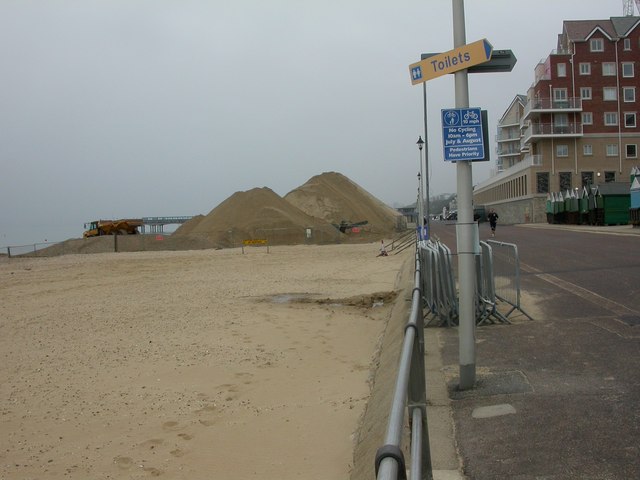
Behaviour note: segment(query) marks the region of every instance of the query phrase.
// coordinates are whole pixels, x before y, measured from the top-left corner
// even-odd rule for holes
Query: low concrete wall
[[[499,223],[508,224],[537,223],[546,223],[546,198],[542,197],[535,197],[519,200],[512,200],[505,202],[499,202],[486,205],[487,214],[490,209],[494,209],[499,215]]]
[[[403,290],[398,296],[392,308],[389,320],[387,324],[381,345],[371,393],[357,436],[356,443],[354,450],[353,468],[350,478],[354,480],[370,480],[375,477],[375,456],[377,449],[383,445],[396,381],[399,358],[401,351],[404,335],[404,328],[410,313],[413,284],[414,264],[414,257],[409,255],[400,273],[396,285]],[[410,458],[407,449],[409,444],[408,427],[405,431],[406,438],[402,441],[405,457]]]

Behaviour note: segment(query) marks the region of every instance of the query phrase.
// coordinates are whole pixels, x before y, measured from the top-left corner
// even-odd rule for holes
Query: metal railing
[[[519,258],[517,245],[493,240],[489,240],[485,243],[492,249],[492,264],[495,287],[495,297],[513,306],[503,317],[507,318],[517,309],[521,312],[530,319],[532,318],[523,309],[521,305],[520,275]]]
[[[407,479],[407,468],[401,444],[406,408],[411,429],[410,462],[410,480],[432,480],[432,471],[427,424],[425,367],[424,362],[424,331],[422,302],[420,249],[416,250],[414,288],[412,292],[412,304],[410,316],[406,326],[394,392],[384,444],[376,453],[375,466],[377,480],[388,480]]]
[[[530,100],[525,107],[522,119],[523,121],[528,119],[534,112],[545,111],[582,111],[582,98],[578,97],[572,97],[564,99],[557,99],[546,97],[544,98],[538,98]]]
[[[42,242],[33,244],[6,246],[6,250],[8,258],[11,258],[13,256],[40,256],[42,250],[47,248],[62,243],[60,242]]]

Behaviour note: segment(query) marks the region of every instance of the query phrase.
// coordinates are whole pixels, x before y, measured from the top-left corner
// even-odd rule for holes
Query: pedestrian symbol
[[[457,124],[458,122],[458,114],[456,110],[448,110],[444,115],[444,120],[445,118],[446,125],[452,126]]]
[[[422,71],[420,66],[418,66],[411,69],[411,74],[414,81],[419,80],[422,78]]]

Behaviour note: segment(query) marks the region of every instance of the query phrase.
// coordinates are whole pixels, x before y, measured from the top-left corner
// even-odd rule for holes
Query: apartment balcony
[[[524,114],[522,120],[523,122],[547,113],[561,113],[582,112],[582,99],[578,97],[572,97],[563,100],[559,100],[548,98],[540,98],[529,101],[525,107]]]
[[[542,166],[543,162],[543,156],[541,155],[528,155],[524,157],[523,162],[523,166]]]
[[[495,138],[497,142],[520,141],[521,135],[519,127],[517,131],[513,131],[503,130],[498,133]]]
[[[501,157],[508,156],[520,156],[521,153],[520,142],[516,144],[498,144],[496,151],[497,155]]]
[[[522,142],[522,146],[542,140],[554,138],[555,139],[583,137],[583,128],[581,123],[570,123],[561,125],[546,123],[543,124],[531,124],[525,131]]]

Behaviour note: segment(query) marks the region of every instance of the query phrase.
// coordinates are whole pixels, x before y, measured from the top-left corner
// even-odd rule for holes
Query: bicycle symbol
[[[474,122],[477,122],[479,117],[478,116],[477,112],[469,110],[470,111],[466,111],[463,117],[465,123],[468,123],[470,120]]]

